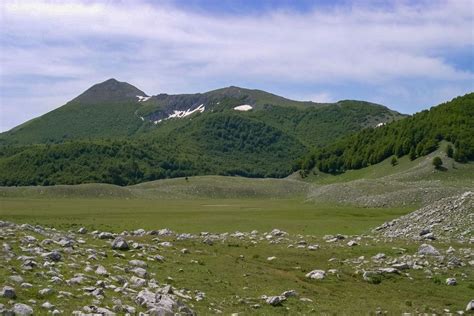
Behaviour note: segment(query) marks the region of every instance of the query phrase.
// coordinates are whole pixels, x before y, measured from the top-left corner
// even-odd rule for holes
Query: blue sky
[[[133,84],[148,94],[202,92],[230,85],[261,89],[294,99],[327,102],[345,99],[359,99],[380,103],[404,113],[413,113],[474,90],[474,2],[467,0],[439,1],[293,1],[289,0],[271,1],[218,0],[208,1],[189,0],[139,1],[12,1],[0,2],[0,131],[4,131],[64,104],[92,85],[112,77]]]

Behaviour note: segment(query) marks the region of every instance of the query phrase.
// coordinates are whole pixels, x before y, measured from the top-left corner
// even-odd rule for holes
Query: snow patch
[[[201,112],[201,113],[205,111],[205,107],[203,103],[193,110],[189,109],[182,111],[175,110],[173,114],[170,114],[167,118],[163,119],[157,120],[153,122],[155,125],[162,122],[163,120],[167,120],[173,118],[183,118],[188,116],[196,112]]]
[[[175,110],[173,114],[169,115],[170,116],[166,119],[175,118],[182,118],[190,115],[196,112],[204,112],[205,108],[204,104],[200,104],[196,109],[192,110],[189,109],[185,111],[177,111]]]
[[[237,106],[233,108],[234,110],[241,111],[248,111],[253,109],[254,108],[250,105],[246,104],[238,106]]]
[[[138,102],[144,102],[150,99],[151,97],[136,95],[137,99],[138,97]]]

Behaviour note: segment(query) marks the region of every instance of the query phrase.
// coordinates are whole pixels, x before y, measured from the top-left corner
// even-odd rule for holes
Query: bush
[[[391,160],[391,164],[392,166],[396,166],[398,164],[398,160],[397,160],[396,156],[393,156]]]
[[[446,149],[447,156],[450,158],[453,158],[454,151],[452,146],[450,145],[448,145]]]
[[[435,157],[434,157],[432,162],[433,166],[437,169],[440,169],[443,163],[441,158],[437,156]]]

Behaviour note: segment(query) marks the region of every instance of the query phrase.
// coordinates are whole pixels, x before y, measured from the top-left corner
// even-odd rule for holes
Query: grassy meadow
[[[359,234],[368,232],[373,227],[393,218],[400,216],[412,210],[407,208],[377,209],[365,209],[348,206],[341,206],[307,203],[300,199],[193,199],[171,200],[119,199],[89,199],[47,198],[43,199],[3,198],[0,202],[1,206],[0,215],[2,219],[22,223],[39,224],[67,230],[84,226],[90,229],[105,230],[118,233],[124,230],[169,228],[178,232],[198,233],[204,231],[208,231],[217,233],[254,230],[267,231],[277,228],[296,234],[308,234],[322,236],[328,234]]]

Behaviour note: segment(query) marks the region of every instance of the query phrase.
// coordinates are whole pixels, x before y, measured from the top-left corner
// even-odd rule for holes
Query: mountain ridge
[[[383,118],[384,122],[399,118],[404,115],[377,104],[363,101],[340,101],[336,103],[318,103],[307,101],[295,101],[261,90],[244,88],[233,86],[217,89],[202,93],[169,95],[163,93],[151,96],[130,84],[112,78],[94,85],[64,105],[41,116],[19,125],[6,132],[0,133],[0,144],[15,144],[22,145],[36,143],[55,143],[75,139],[90,139],[128,137],[158,128],[159,123],[169,119],[187,117],[197,112],[205,112],[231,110],[244,104],[250,106],[252,111],[264,110],[272,111],[276,108],[289,108],[293,110],[304,110],[309,111],[347,104],[378,107],[387,111]]]

